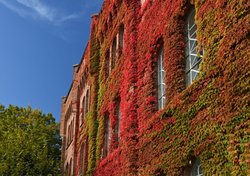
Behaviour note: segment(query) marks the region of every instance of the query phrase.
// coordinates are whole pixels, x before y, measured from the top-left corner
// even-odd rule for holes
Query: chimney
[[[77,71],[78,73],[79,64],[77,64],[73,65],[74,76],[73,74],[74,78],[75,78]]]
[[[96,14],[92,14],[91,17],[92,21],[91,22],[91,30],[90,34],[91,36],[94,31],[95,31],[95,27],[97,23],[99,15],[98,13],[94,13]]]
[[[99,14],[97,13],[95,13],[91,15],[92,20],[94,17],[94,19],[98,18]]]
[[[64,96],[62,98],[62,104],[64,104],[67,98],[68,97]]]

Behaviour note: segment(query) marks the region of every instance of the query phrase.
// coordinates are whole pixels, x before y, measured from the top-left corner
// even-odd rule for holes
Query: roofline
[[[72,89],[73,85],[73,80],[71,84],[71,85],[66,97],[65,98],[64,103],[66,103],[69,95]]]
[[[77,70],[77,74],[78,73],[82,63],[84,59],[85,53],[86,55],[86,50],[87,50],[89,43],[89,39],[87,43],[87,44],[83,53],[80,63],[78,64],[79,66]]]
[[[73,67],[78,66],[76,73],[77,72],[78,74],[81,65],[84,59],[85,53],[86,55],[86,50],[87,50],[89,43],[89,39],[87,43],[87,44],[83,53],[80,63],[78,64],[72,65],[75,66]],[[73,80],[70,87],[70,88],[65,99],[64,103],[66,103],[67,100],[71,90],[72,90],[73,84]]]
[[[78,67],[76,72],[78,73],[80,69],[82,63],[84,59],[84,57],[86,53],[86,51],[89,45],[89,40],[91,39],[89,39],[84,50],[80,63],[77,65],[80,67]],[[65,104],[71,91],[73,86],[73,80],[71,84],[71,85],[66,97],[65,96],[65,100],[64,102]],[[91,19],[92,18],[96,16],[99,16],[100,13],[95,13],[91,15]],[[101,7],[100,12],[102,11],[104,4],[104,2],[103,2]]]

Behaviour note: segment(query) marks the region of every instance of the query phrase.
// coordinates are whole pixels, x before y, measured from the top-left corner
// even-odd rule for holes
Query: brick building
[[[93,15],[92,20],[90,37],[80,63],[74,66],[74,77],[68,95],[62,99],[61,127],[61,134],[63,141],[62,153],[63,171],[65,175],[85,175],[108,176],[115,175],[119,176],[138,175],[144,176],[151,175],[246,175],[250,173],[250,149],[249,90],[250,86],[249,37],[249,10],[250,3],[246,0],[150,0],[105,0],[100,13]]]

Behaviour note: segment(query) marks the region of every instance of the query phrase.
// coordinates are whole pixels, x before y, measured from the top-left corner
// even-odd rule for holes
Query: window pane
[[[158,109],[162,109],[162,102],[160,98],[158,101]]]
[[[158,67],[157,72],[158,70],[158,109],[162,109],[164,107],[165,101],[165,88],[166,90],[165,83],[165,78],[164,61],[163,57],[164,55],[163,48],[162,48],[159,54],[158,59]]]
[[[105,71],[104,69],[105,73],[105,75],[107,79],[110,73],[110,53],[109,49],[106,53],[105,58]]]
[[[203,53],[203,51],[202,50],[201,55],[202,56],[198,57],[197,49],[197,45],[196,32],[197,28],[195,22],[195,9],[193,8],[189,14],[188,16],[187,23],[187,34],[186,53],[186,64],[185,68],[186,72],[186,86],[190,85],[193,81],[198,76],[199,72],[199,64],[200,64]]]
[[[112,51],[111,55],[112,53],[111,64],[111,69],[113,69],[115,65],[116,61],[116,53],[117,49],[116,51],[117,41],[115,40],[117,40],[116,36],[113,40],[112,46],[112,50],[111,53]]]
[[[84,154],[84,151],[85,153],[84,148],[84,141],[81,146],[80,155],[80,173],[81,175],[83,170],[84,156],[83,158]]]
[[[193,70],[191,72],[191,81],[192,81],[196,78],[198,73]]]
[[[110,144],[110,123],[109,114],[106,114],[105,116],[104,123],[105,130],[104,128],[105,131],[104,132],[104,136],[103,151],[103,157],[106,157],[107,156]]]
[[[191,63],[189,57],[187,57],[186,62],[186,72],[188,72],[190,70],[191,66],[190,65]]]
[[[186,86],[190,85],[191,84],[190,77],[191,79],[190,73],[189,71],[186,75]]]
[[[89,90],[87,90],[86,97],[85,110],[86,111],[85,114],[87,114],[89,110]]]
[[[120,28],[119,35],[119,41],[121,49],[123,48],[124,44],[124,26],[123,24]]]
[[[83,123],[85,115],[86,109],[85,111],[86,103],[85,97],[83,98],[82,107],[82,123]]]
[[[202,176],[203,175],[201,165],[201,163],[199,159],[196,159],[194,162],[194,163],[191,170],[191,176]]]
[[[111,119],[107,118],[107,124],[106,128],[107,138],[107,150],[108,150],[110,143],[110,120]]]
[[[160,85],[162,80],[161,73],[158,68],[158,85]]]
[[[163,92],[161,93],[165,96],[162,97],[165,97],[166,87],[164,83],[162,86]]]

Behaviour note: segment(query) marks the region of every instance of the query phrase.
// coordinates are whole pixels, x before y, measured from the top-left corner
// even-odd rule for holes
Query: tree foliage
[[[30,108],[32,107],[22,108],[10,105],[8,108],[6,108],[0,104],[0,175],[59,175],[60,171],[60,156],[61,140],[59,134],[59,124],[56,123],[54,118],[53,118],[52,114],[44,114],[39,110],[34,110]]]

